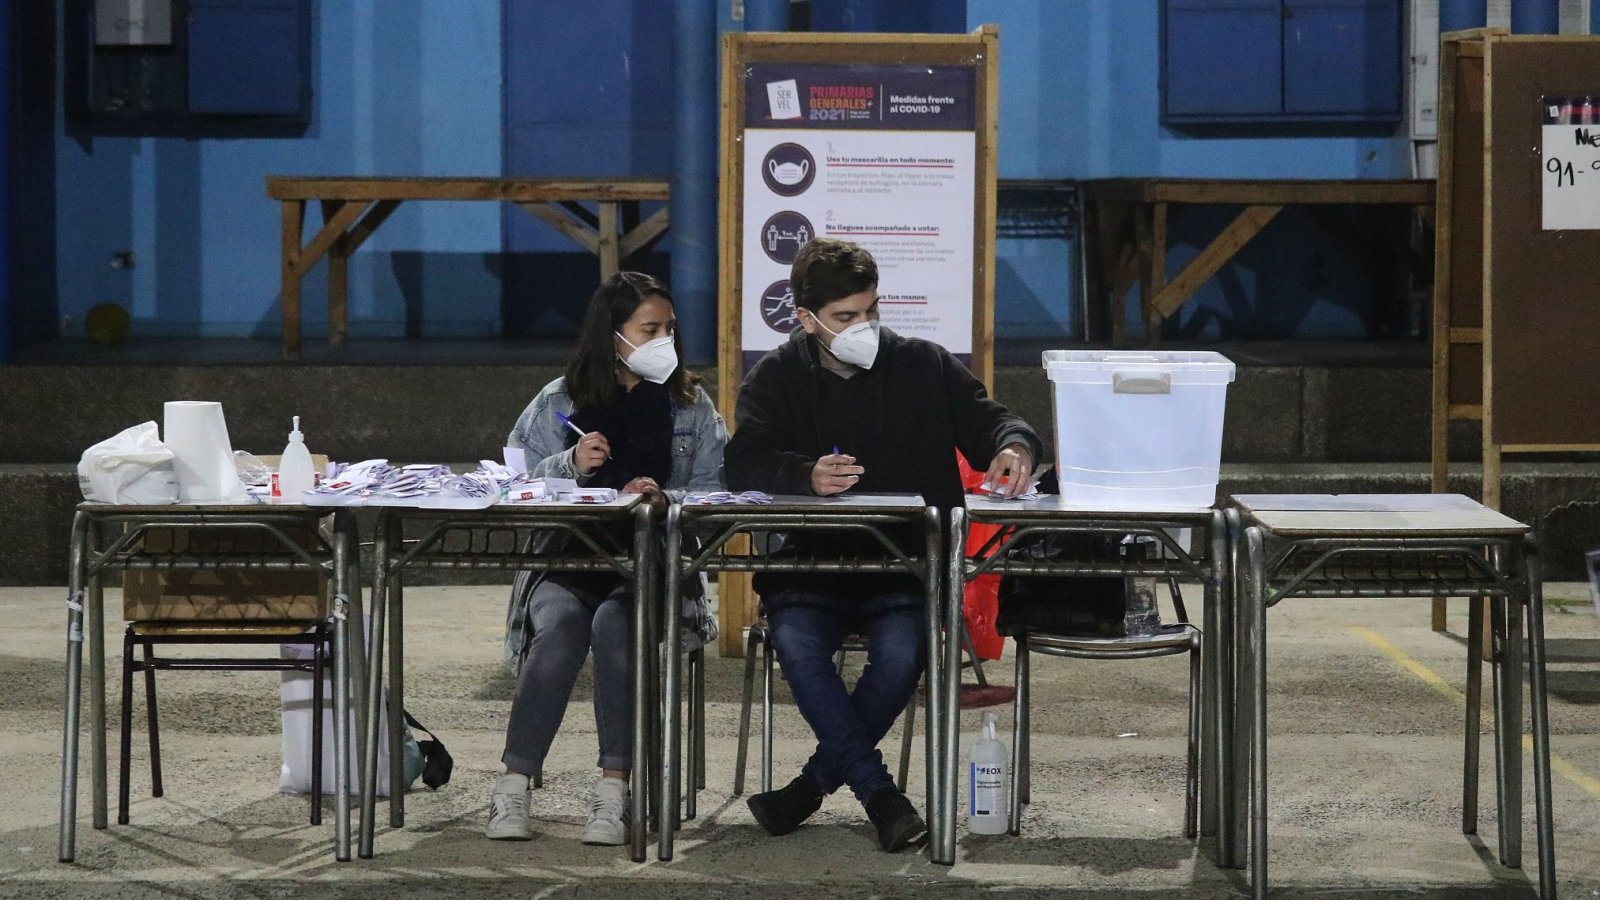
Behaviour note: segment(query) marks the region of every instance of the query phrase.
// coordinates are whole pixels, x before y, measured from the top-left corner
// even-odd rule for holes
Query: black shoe
[[[820,808],[825,794],[802,774],[781,789],[755,794],[748,798],[747,804],[757,822],[771,835],[779,836],[791,833]]]
[[[892,853],[901,851],[927,832],[926,825],[910,801],[896,788],[889,786],[875,791],[863,805],[871,822],[876,826],[878,844],[883,851]]]

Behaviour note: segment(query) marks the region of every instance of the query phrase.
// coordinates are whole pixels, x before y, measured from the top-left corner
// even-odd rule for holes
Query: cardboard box
[[[135,570],[124,573],[124,618],[129,621],[275,621],[324,619],[330,612],[328,577],[319,571],[226,570],[168,571]],[[264,532],[245,530],[213,530],[149,529],[143,536],[143,548],[150,553],[215,553],[221,556],[263,556],[293,558],[276,538]],[[317,526],[308,523],[285,532],[303,548],[321,550]],[[261,457],[270,465],[276,465],[277,457]],[[325,466],[327,459],[314,457],[314,464]]]

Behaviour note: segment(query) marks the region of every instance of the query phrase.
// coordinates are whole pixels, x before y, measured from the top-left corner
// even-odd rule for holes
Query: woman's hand
[[[643,475],[632,480],[623,488],[621,493],[642,494],[650,505],[659,509],[666,504],[666,496],[655,480]]]
[[[843,454],[831,454],[820,457],[811,474],[811,484],[813,493],[819,496],[828,496],[842,493],[855,485],[864,473],[864,468],[855,464],[857,458]]]
[[[580,474],[586,477],[594,473],[610,456],[609,444],[605,436],[595,430],[584,435],[573,448],[573,462]]]

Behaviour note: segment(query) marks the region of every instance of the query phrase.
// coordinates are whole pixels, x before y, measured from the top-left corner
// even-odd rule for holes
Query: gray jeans
[[[593,699],[599,742],[599,767],[627,771],[631,766],[633,683],[631,642],[633,598],[627,586],[605,577],[552,577],[544,579],[535,589],[531,602],[533,637],[523,663],[507,729],[506,747],[502,760],[509,770],[531,776],[540,771],[564,714],[579,671],[592,646],[594,650],[594,680]]]

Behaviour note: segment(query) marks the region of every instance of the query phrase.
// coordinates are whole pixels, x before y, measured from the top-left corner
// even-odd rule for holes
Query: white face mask
[[[678,367],[678,360],[672,336],[663,336],[647,342],[643,345],[634,345],[618,332],[613,333],[633,350],[626,358],[618,356],[630,370],[644,380],[659,384],[664,383]]]
[[[848,327],[841,332],[834,332],[813,315],[813,321],[835,338],[827,348],[835,357],[844,362],[865,369],[870,369],[874,363],[879,348],[879,322],[875,320],[862,321]]]
[[[809,171],[809,163],[803,159],[799,164],[793,162],[780,164],[775,160],[768,160],[769,172],[776,181],[787,186],[792,186],[799,183]]]

